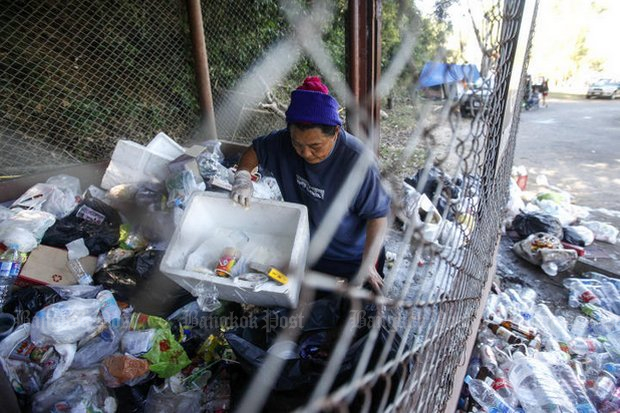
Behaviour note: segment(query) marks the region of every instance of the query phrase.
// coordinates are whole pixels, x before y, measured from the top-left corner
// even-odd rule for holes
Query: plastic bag
[[[54,291],[64,299],[67,300],[71,298],[95,298],[98,293],[104,288],[99,285],[70,285],[66,286],[56,285],[54,286],[50,286]]]
[[[542,265],[542,258],[540,254],[540,250],[545,249],[562,249],[561,241],[556,237],[552,235],[544,233],[537,233],[529,236],[525,239],[518,242],[513,245],[512,249],[515,254],[529,262],[536,265]]]
[[[201,176],[206,181],[210,181],[218,173],[219,167],[224,160],[224,156],[220,148],[221,146],[221,142],[216,140],[211,140],[204,143],[206,149],[196,158]]]
[[[121,340],[121,348],[122,352],[135,356],[143,355],[151,350],[155,336],[156,330],[154,329],[146,329],[148,330],[134,331],[127,331],[123,336]]]
[[[60,356],[60,360],[54,371],[50,381],[54,381],[60,378],[69,368],[73,362],[76,352],[77,348],[75,343],[71,344],[60,344],[54,345],[54,348],[59,355]]]
[[[281,192],[276,179],[268,176],[264,176],[258,181],[253,184],[254,190],[253,197],[261,199],[267,199],[281,201],[283,200]]]
[[[178,394],[174,393],[167,385],[161,387],[155,386],[151,387],[146,401],[144,411],[151,413],[178,413],[197,412],[202,411],[201,406],[201,402],[204,396],[202,390],[189,391]]]
[[[578,225],[580,226],[568,226],[563,228],[563,241],[573,245],[584,247],[592,244],[594,240],[594,233],[588,228],[584,226]]]
[[[526,238],[531,235],[537,233],[546,233],[558,238],[562,238],[563,234],[562,226],[558,219],[545,213],[531,212],[533,213],[521,213],[515,217],[512,223],[512,229],[517,232],[521,239]]]
[[[521,197],[522,195],[522,191],[517,184],[514,179],[510,179],[509,198],[506,207],[506,220],[511,223],[521,210],[525,208],[525,204]]]
[[[559,221],[562,226],[566,226],[571,224],[575,222],[577,218],[569,209],[564,207],[566,204],[559,204],[550,200],[537,200],[536,203],[539,207],[541,211],[545,214],[555,217]]]
[[[121,219],[117,211],[106,204],[102,201],[95,198],[89,198],[79,204],[71,214],[55,223],[45,234],[42,243],[50,246],[63,247],[70,242],[80,238],[84,238],[85,243],[91,255],[98,255],[108,251],[113,247],[118,244],[120,234],[119,229],[121,223]]]
[[[115,354],[104,359],[100,367],[104,382],[107,387],[114,388],[124,385],[130,385],[139,383],[147,377],[149,373],[149,363],[145,360],[129,355]]]
[[[555,276],[557,273],[565,271],[572,270],[576,263],[578,256],[576,251],[569,249],[545,249],[540,249],[540,254],[542,262],[541,267],[546,274],[550,276]]]
[[[284,360],[284,365],[273,385],[272,391],[264,411],[291,411],[305,403],[313,388],[319,381],[339,332],[339,325],[342,321],[340,315],[349,313],[332,300],[324,299],[308,304],[313,306],[308,319],[304,319],[303,329],[296,352],[298,356]],[[261,368],[276,337],[276,332],[266,333],[265,327],[272,313],[268,313],[263,317],[259,317],[255,326],[245,328],[239,327],[224,334],[245,371],[252,374]],[[356,367],[367,339],[369,330],[367,326],[358,328],[355,338],[346,353],[334,382],[335,387],[349,380]],[[375,343],[366,371],[372,370],[376,365],[390,335],[389,326],[383,325]],[[373,387],[373,406],[368,411],[378,411],[385,386],[384,380],[379,380]],[[395,335],[388,354],[388,359],[395,357],[401,342],[400,336]],[[410,364],[398,367],[391,380],[399,380],[404,371],[412,369]],[[353,411],[361,411],[361,400],[355,400],[349,408]],[[393,385],[388,397],[393,398],[397,388]]]
[[[191,362],[182,346],[176,341],[169,328],[167,329],[157,329],[155,335],[152,348],[146,353],[141,356],[151,362],[150,370],[155,373],[160,377],[165,378],[170,377],[178,373],[184,368],[188,366]]]
[[[58,218],[63,218],[73,210],[77,204],[76,200],[79,193],[79,181],[75,177],[63,176],[67,179],[71,178],[77,180],[77,191],[75,191],[75,183],[65,182],[61,176],[49,178],[48,183],[38,183],[29,189],[11,205],[11,209],[34,210],[39,210],[51,213]]]
[[[73,360],[71,367],[73,369],[81,369],[88,368],[97,364],[107,357],[117,352],[119,348],[119,344],[121,340],[121,334],[114,334],[112,337],[112,341],[105,340],[100,335],[90,340],[84,345],[79,348]]]
[[[39,311],[49,305],[62,301],[63,298],[53,288],[46,286],[35,286],[33,287],[28,287],[17,290],[13,293],[10,299],[4,306],[4,311],[14,315],[18,323],[30,322],[30,319]]]
[[[113,412],[117,409],[115,401],[110,395],[100,378],[99,369],[88,369],[86,370],[71,370],[66,373],[58,380],[52,383],[43,390],[37,393],[33,397],[32,408],[33,413],[45,413],[62,409],[66,411]]]
[[[52,226],[56,221],[55,216],[49,213],[41,211],[21,211],[0,223],[0,241],[6,244],[13,242],[17,243],[20,251],[28,252],[36,247],[34,243],[38,244],[43,237],[48,228]]]
[[[110,265],[96,272],[93,276],[94,282],[115,293],[119,298],[127,300],[133,296],[139,289],[138,286],[147,279],[156,268],[163,255],[162,251],[147,249],[147,250],[139,252],[132,256],[122,260],[116,264]]]
[[[36,345],[55,344],[67,344],[74,343],[86,337],[96,330],[100,323],[99,312],[101,304],[97,299],[85,299],[75,298],[69,300],[56,303],[46,307],[35,314],[31,324],[31,336],[32,340]]]
[[[182,171],[169,176],[166,180],[166,186],[168,193],[168,201],[167,203],[168,207],[176,207],[184,208],[186,205],[192,193],[199,191],[203,191],[207,188],[204,182],[196,183],[194,175],[191,171],[187,170]]]
[[[581,224],[591,230],[594,234],[595,240],[601,241],[613,244],[615,244],[617,240],[619,230],[613,226],[609,224],[597,221],[582,221]]]
[[[149,369],[161,377],[166,378],[175,375],[185,367],[191,363],[182,346],[176,341],[170,329],[170,324],[162,318],[139,313],[134,313],[131,318],[130,323],[130,329],[133,331],[139,331],[149,329],[156,329],[152,348],[141,357],[149,360],[152,364]]]

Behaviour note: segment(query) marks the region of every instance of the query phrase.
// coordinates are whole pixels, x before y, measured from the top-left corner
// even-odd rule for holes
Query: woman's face
[[[334,135],[325,135],[319,127],[303,130],[291,124],[290,130],[291,140],[293,147],[298,155],[304,159],[308,164],[315,164],[319,163],[328,157],[336,141],[340,129],[336,126],[336,131]]]

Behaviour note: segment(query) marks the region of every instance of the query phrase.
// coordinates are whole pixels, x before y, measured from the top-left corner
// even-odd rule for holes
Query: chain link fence
[[[379,158],[384,180],[393,197],[394,218],[387,236],[388,264],[383,295],[361,288],[362,274],[347,284],[313,271],[306,272],[300,306],[289,317],[307,317],[317,290],[337,295],[345,303],[342,323],[319,372],[320,379],[306,387],[287,392],[273,390],[276,380],[291,367],[288,361],[268,353],[235,405],[236,411],[338,411],[439,412],[448,409],[460,386],[459,368],[466,364],[468,342],[476,332],[480,309],[490,282],[508,187],[520,107],[523,72],[536,2],[521,0],[480,2],[478,9],[468,11],[476,26],[483,94],[472,119],[461,117],[461,100],[423,98],[418,85],[419,61],[448,59],[440,35],[429,43],[429,22],[413,9],[402,8],[403,2],[383,1],[383,76],[376,88],[385,106],[381,131],[373,130],[361,138],[371,149],[379,142]],[[190,140],[198,118],[184,7],[178,2],[148,2],[15,2],[1,12],[2,93],[0,97],[3,174],[22,173],[50,165],[107,158],[119,137],[144,142],[161,129],[182,143]],[[258,1],[247,3],[223,0],[201,2],[202,6],[219,138],[245,143],[254,137],[285,126],[283,115],[291,89],[308,74],[320,73],[349,115],[365,116],[344,80],[345,2],[313,2],[308,9],[295,2]],[[323,250],[344,212],[335,207],[317,230],[310,244],[310,257]],[[354,195],[352,189],[371,161],[363,156],[337,200],[344,206]],[[279,333],[278,341],[298,340],[301,330],[288,327]],[[430,201],[425,205],[420,194],[425,193]]]
[[[198,121],[195,86],[184,7],[182,2],[154,0],[147,3],[140,1],[47,1],[6,1],[0,13],[0,86],[0,146],[2,175],[17,175],[57,166],[105,159],[109,157],[118,139],[129,139],[144,143],[162,130],[183,142]]]

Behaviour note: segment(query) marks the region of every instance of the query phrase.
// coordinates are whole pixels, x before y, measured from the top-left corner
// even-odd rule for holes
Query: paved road
[[[538,174],[546,174],[550,184],[555,185],[573,194],[575,204],[596,208],[604,208],[620,211],[620,100],[584,100],[549,100],[548,107],[522,113],[517,138],[517,143],[514,164],[527,166],[530,182],[534,180]]]

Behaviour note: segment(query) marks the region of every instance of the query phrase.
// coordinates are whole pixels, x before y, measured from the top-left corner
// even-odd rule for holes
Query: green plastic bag
[[[166,320],[153,316],[149,316],[144,314],[134,313],[130,323],[130,329],[135,330],[140,330],[152,328],[156,328],[156,331],[151,349],[141,357],[147,360],[151,363],[150,370],[155,373],[160,377],[167,378],[179,373],[182,369],[188,366],[191,362],[184,349],[175,339]]]

